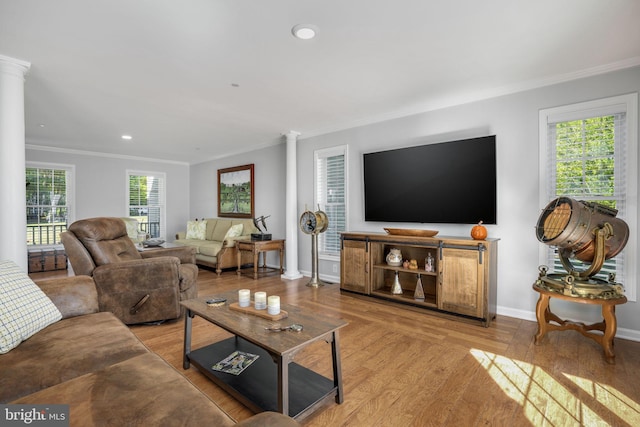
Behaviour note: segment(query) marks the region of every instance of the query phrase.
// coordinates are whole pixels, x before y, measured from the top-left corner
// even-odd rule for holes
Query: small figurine
[[[267,232],[266,219],[271,216],[270,215],[262,216],[253,218],[253,223],[255,227],[260,233],[251,233],[251,241],[268,241],[272,239],[271,234],[265,233]]]
[[[427,257],[425,260],[425,271],[429,272],[433,272],[434,270],[434,259],[430,252],[429,252]]]
[[[417,260],[413,259],[409,261],[409,269],[413,270],[417,270],[418,268]]]
[[[265,221],[270,215],[266,216],[263,216],[257,217],[253,219],[254,226],[263,234],[267,231],[266,221]],[[264,228],[264,230],[261,229],[259,222],[261,223]]]

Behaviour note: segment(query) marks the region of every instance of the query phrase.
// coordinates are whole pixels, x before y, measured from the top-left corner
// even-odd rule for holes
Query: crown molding
[[[239,155],[242,155],[264,149],[274,146],[281,145],[284,134],[276,139],[260,144],[252,146],[250,149],[245,149],[232,152],[217,156],[213,156],[200,159],[189,163],[190,165],[194,165],[227,158]]]
[[[568,73],[560,74],[504,86],[497,87],[460,94],[454,94],[434,99],[417,105],[413,107],[343,124],[335,127],[306,131],[297,139],[307,139],[313,137],[377,123],[443,109],[522,92],[566,82],[585,78],[634,67],[640,66],[640,56],[599,66]]]
[[[127,155],[116,154],[99,152],[55,147],[39,145],[29,143],[25,144],[25,148],[29,150],[40,151],[53,152],[67,154],[83,155],[95,157],[113,158],[118,159],[141,161],[147,161],[151,162],[172,164],[184,166],[189,166],[188,162],[177,161],[161,159]]]

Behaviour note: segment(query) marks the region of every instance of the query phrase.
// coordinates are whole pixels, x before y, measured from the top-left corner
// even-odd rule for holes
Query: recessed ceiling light
[[[124,140],[132,140],[132,136],[130,135],[123,135],[120,137]]]
[[[313,25],[303,24],[298,24],[293,27],[291,31],[293,35],[297,38],[304,40],[308,40],[314,38],[318,32],[317,27]]]
[[[44,128],[45,126],[45,124],[39,124],[40,129],[41,128]]]

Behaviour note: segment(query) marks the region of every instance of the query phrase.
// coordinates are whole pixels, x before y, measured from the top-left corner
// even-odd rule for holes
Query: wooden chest
[[[32,273],[59,270],[67,270],[67,257],[63,248],[48,248],[46,249],[32,249],[28,250],[28,272]]]

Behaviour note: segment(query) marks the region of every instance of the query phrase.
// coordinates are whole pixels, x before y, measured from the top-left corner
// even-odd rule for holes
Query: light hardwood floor
[[[340,291],[338,284],[315,288],[305,286],[309,278],[286,282],[277,276],[255,280],[227,271],[220,277],[210,270],[201,269],[198,280],[200,296],[214,295],[218,292],[243,288],[266,291],[270,295],[280,295],[283,304],[292,304],[346,320],[350,324],[340,330],[342,367],[345,395],[344,403],[339,405],[332,401],[301,422],[305,426],[321,427],[330,426],[509,426],[640,425],[640,343],[619,339],[615,340],[616,365],[605,363],[600,345],[574,331],[550,332],[540,347],[532,344],[537,325],[533,322],[500,316],[488,327],[434,315],[427,311],[385,304]],[[182,370],[183,319],[156,326],[131,326],[132,331],[151,349],[179,370],[237,420],[248,418],[252,413],[193,368]],[[331,378],[330,346],[322,342],[313,344],[296,356],[295,361]],[[193,349],[228,336],[225,332],[196,317],[194,321]]]

